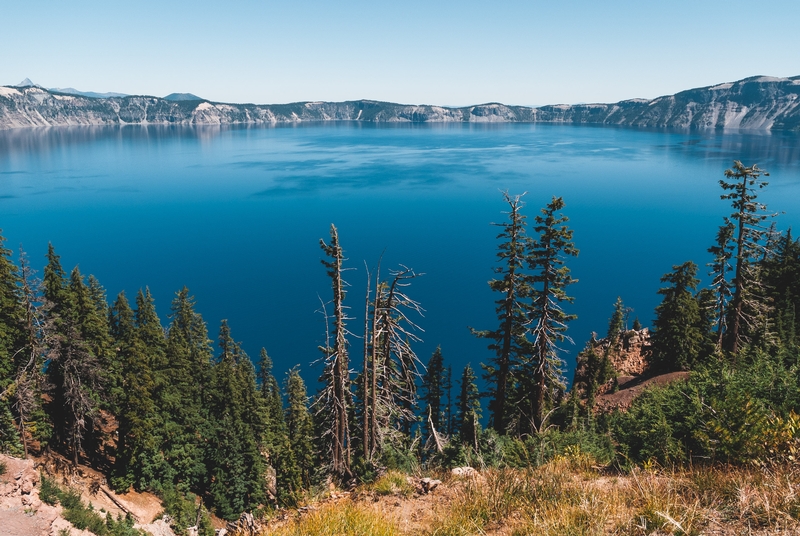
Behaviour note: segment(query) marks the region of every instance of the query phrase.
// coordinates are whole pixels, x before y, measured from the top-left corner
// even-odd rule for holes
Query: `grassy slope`
[[[350,536],[385,535],[389,536],[424,535],[438,536],[493,535],[520,536],[524,535],[687,534],[800,534],[800,497],[796,493],[800,480],[800,469],[793,467],[762,469],[707,467],[677,470],[653,468],[615,475],[595,468],[587,457],[579,455],[560,458],[538,469],[522,470],[488,470],[475,478],[461,479],[445,476],[445,483],[428,496],[411,495],[399,485],[392,493],[385,492],[393,486],[380,482],[349,495],[318,502],[303,513],[293,513],[266,526],[265,535],[286,536],[345,535]]]

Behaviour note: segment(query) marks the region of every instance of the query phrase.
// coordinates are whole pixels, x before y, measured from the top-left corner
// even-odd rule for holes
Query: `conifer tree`
[[[292,453],[297,469],[299,486],[295,488],[295,483],[289,491],[298,495],[303,488],[310,488],[314,467],[314,454],[313,441],[314,427],[312,418],[308,410],[306,386],[300,375],[298,370],[295,368],[289,371],[285,386],[288,404],[285,417],[286,425],[289,432],[289,447]],[[291,475],[287,475],[287,483],[293,485]]]
[[[219,345],[221,352],[217,362],[212,371],[208,395],[209,412],[211,432],[206,450],[206,466],[209,472],[208,490],[218,516],[230,520],[237,519],[242,511],[253,509],[265,500],[265,466],[258,447],[265,430],[261,407],[257,405],[255,375],[250,360],[233,339],[227,321],[223,320],[220,330]]]
[[[790,229],[776,240],[774,250],[762,263],[764,283],[768,297],[774,305],[775,324],[779,338],[787,347],[795,347],[800,344],[800,278],[800,240],[795,240]]]
[[[149,352],[139,335],[135,320],[134,312],[131,308],[124,292],[121,292],[111,308],[109,316],[112,334],[117,354],[116,361],[119,373],[116,396],[117,404],[117,417],[119,422],[115,473],[112,483],[116,489],[124,491],[133,486],[140,490],[145,489],[151,485],[155,476],[154,469],[158,439],[155,435],[157,413],[153,395],[156,386]]]
[[[758,295],[759,284],[754,264],[763,254],[760,243],[767,235],[762,223],[771,215],[765,213],[767,206],[757,201],[757,190],[769,185],[759,177],[770,175],[756,165],[747,167],[737,160],[731,169],[725,170],[725,177],[731,181],[722,180],[718,181],[726,194],[721,195],[721,199],[730,200],[734,211],[730,217],[736,222],[735,237],[733,294],[730,306],[726,348],[735,354],[747,337],[745,331],[754,324],[754,318],[758,316],[764,299]]]
[[[99,407],[102,384],[94,340],[87,341],[84,335],[90,332],[83,316],[85,303],[84,299],[88,293],[79,272],[75,270],[68,281],[65,276],[58,256],[50,245],[44,280],[45,297],[54,304],[50,313],[54,315],[54,336],[49,350],[48,379],[52,388],[52,401],[49,405],[49,412],[57,440],[71,451],[73,464],[78,464],[84,438]]]
[[[429,361],[425,372],[422,378],[422,388],[423,392],[420,398],[426,405],[423,415],[426,442],[430,442],[432,438],[438,443],[435,436],[446,432],[444,425],[445,415],[442,405],[442,399],[445,394],[444,388],[445,380],[445,370],[441,346],[437,346]]]
[[[562,373],[563,362],[559,357],[558,343],[569,339],[565,334],[568,322],[577,316],[565,313],[561,304],[574,301],[566,293],[565,288],[576,281],[570,275],[570,270],[565,264],[567,256],[577,256],[578,252],[572,241],[573,232],[565,225],[569,218],[561,214],[555,214],[566,206],[562,198],[555,197],[536,217],[534,229],[538,236],[531,246],[528,261],[530,269],[534,272],[532,279],[532,301],[527,315],[532,324],[532,358],[524,366],[523,377],[533,379],[533,385],[526,389],[523,413],[534,430],[540,431],[544,417],[544,413],[548,399],[565,388]],[[524,428],[528,423],[522,422]]]
[[[714,312],[717,333],[716,344],[717,348],[722,349],[726,328],[726,314],[732,294],[732,284],[727,275],[732,271],[731,261],[734,249],[733,240],[735,227],[731,221],[726,218],[725,225],[721,226],[717,232],[715,245],[709,248],[708,252],[713,255],[713,261],[707,265],[712,270],[708,273],[712,278],[711,287],[714,293]]]
[[[457,401],[458,408],[456,417],[457,431],[460,441],[473,447],[477,450],[478,446],[478,439],[480,431],[480,420],[482,415],[480,401],[480,394],[476,382],[477,378],[470,364],[467,364],[463,370],[460,382],[460,389]]]
[[[607,334],[607,338],[611,346],[615,344],[624,327],[625,308],[621,297],[618,297],[614,305],[614,311],[609,321],[609,325]]]
[[[42,296],[41,281],[35,275],[22,248],[20,248],[19,259],[19,290],[20,302],[23,312],[23,323],[24,339],[15,353],[17,357],[14,381],[14,392],[12,400],[12,409],[17,420],[22,441],[24,456],[28,455],[28,435],[38,442],[40,449],[46,448],[52,432],[52,428],[42,405],[42,394],[45,383],[43,373],[45,356],[53,337],[53,322],[48,312],[50,305]]]
[[[511,197],[507,192],[503,192],[504,201],[509,205],[508,221],[496,225],[501,228],[497,257],[501,265],[494,270],[500,277],[489,282],[490,289],[502,295],[496,302],[496,312],[500,324],[496,330],[480,331],[472,330],[475,336],[492,340],[488,348],[496,353],[489,366],[485,366],[485,378],[488,384],[488,394],[492,397],[489,406],[491,426],[499,433],[505,433],[508,425],[509,401],[509,392],[513,386],[513,373],[519,366],[522,359],[521,355],[528,344],[525,337],[527,320],[524,301],[531,296],[531,277],[523,271],[529,256],[528,251],[532,243],[525,230],[525,216],[520,212],[524,205],[521,199],[524,194]]]
[[[22,308],[19,293],[20,281],[18,271],[11,258],[11,251],[4,247],[5,238],[0,234],[0,451],[18,454],[24,450],[20,440],[20,434],[16,428],[14,418],[11,411],[17,386],[16,377],[20,363],[24,363],[28,356],[24,353],[25,337],[24,324],[25,312]]]
[[[657,291],[663,296],[663,301],[656,309],[656,317],[652,339],[651,363],[654,368],[663,372],[689,369],[697,362],[701,355],[704,334],[699,327],[702,320],[698,303],[693,293],[700,281],[696,278],[697,266],[690,261],[678,266],[673,266],[673,271],[663,276],[660,281],[671,284]]]
[[[185,287],[177,293],[172,305],[171,324],[168,328],[164,362],[156,372],[159,377],[156,400],[162,416],[164,429],[160,436],[162,443],[160,450],[170,474],[160,477],[165,481],[174,481],[189,489],[201,489],[207,474],[204,458],[205,439],[210,435],[208,413],[206,402],[211,373],[211,350],[206,325],[200,314],[196,312],[194,298],[189,295],[189,290]]]

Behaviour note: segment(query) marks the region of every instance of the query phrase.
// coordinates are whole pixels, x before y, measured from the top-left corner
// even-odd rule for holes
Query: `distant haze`
[[[0,27],[6,45],[0,65],[0,84],[15,84],[27,77],[44,87],[77,88],[84,91],[155,95],[186,92],[222,102],[280,103],[313,100],[338,101],[364,98],[404,103],[463,105],[490,102],[510,104],[612,102],[632,98],[649,98],[756,75],[789,76],[800,74],[799,2],[792,0],[675,2],[659,3],[616,0],[601,3],[582,0],[560,3],[513,0],[499,4],[481,0],[394,3],[347,0],[343,2],[243,0],[229,6],[198,0],[189,7],[174,0],[143,0],[134,5],[85,0],[77,3],[49,2],[13,2],[4,4]]]

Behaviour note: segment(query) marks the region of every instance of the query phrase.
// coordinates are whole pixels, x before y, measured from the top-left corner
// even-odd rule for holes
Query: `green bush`
[[[45,503],[52,506],[56,504],[59,499],[58,495],[60,491],[54,480],[47,478],[43,473],[41,476],[39,498]]]

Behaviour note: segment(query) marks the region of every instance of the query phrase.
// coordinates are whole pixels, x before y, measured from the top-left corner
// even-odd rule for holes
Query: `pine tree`
[[[56,438],[65,447],[71,451],[73,464],[77,465],[87,430],[91,431],[92,418],[96,416],[99,407],[102,382],[95,344],[96,340],[86,340],[85,336],[90,332],[91,319],[87,317],[86,298],[88,292],[76,268],[68,281],[60,264],[60,259],[51,245],[48,252],[48,263],[45,268],[44,286],[45,296],[53,305],[50,311],[53,316],[54,332],[48,355],[49,363],[47,367],[48,379],[52,388],[52,400],[48,407]]]
[[[52,427],[43,407],[42,393],[45,384],[44,373],[45,356],[54,335],[52,318],[49,314],[50,304],[42,296],[42,283],[35,275],[22,248],[19,250],[19,290],[20,302],[23,312],[23,324],[24,338],[19,349],[15,352],[17,356],[12,409],[19,425],[24,455],[28,455],[28,435],[38,442],[40,450],[47,447],[52,433]]]
[[[460,390],[457,399],[457,416],[456,414],[457,431],[460,441],[464,444],[470,445],[477,450],[480,431],[480,420],[482,416],[480,401],[480,394],[476,382],[477,378],[470,364],[467,364],[462,373],[460,384]]]
[[[708,273],[712,278],[711,286],[715,296],[714,311],[717,337],[716,345],[720,350],[723,344],[726,328],[726,314],[733,291],[731,282],[728,278],[728,274],[732,271],[731,261],[734,249],[733,240],[735,226],[726,217],[725,224],[718,229],[715,245],[709,248],[708,252],[713,255],[713,261],[707,265],[712,270]]]
[[[614,305],[614,311],[609,321],[609,325],[607,334],[607,338],[610,345],[614,345],[619,337],[624,328],[625,308],[621,297],[618,297]]]
[[[541,430],[546,404],[557,393],[565,389],[562,373],[563,362],[559,357],[558,343],[569,339],[565,334],[568,322],[577,317],[564,312],[561,303],[570,303],[574,300],[566,294],[565,288],[574,282],[565,263],[565,256],[577,256],[578,252],[572,241],[573,232],[565,225],[569,218],[561,214],[555,214],[566,206],[562,198],[555,197],[536,217],[534,229],[538,236],[531,246],[528,261],[530,269],[534,271],[531,281],[533,285],[532,296],[528,317],[532,324],[532,358],[524,366],[523,377],[533,379],[533,384],[527,393],[523,412],[535,431]]]
[[[489,406],[491,426],[499,433],[505,433],[508,425],[509,401],[509,392],[513,386],[513,373],[519,366],[522,359],[521,355],[528,344],[525,338],[527,319],[525,309],[524,300],[530,296],[531,286],[530,276],[524,272],[531,242],[525,231],[525,216],[520,212],[524,205],[521,200],[523,194],[512,197],[505,191],[502,196],[510,208],[507,222],[495,224],[501,228],[497,257],[501,265],[494,270],[501,278],[490,280],[489,285],[492,290],[502,295],[496,302],[496,312],[500,324],[495,331],[482,331],[472,330],[473,334],[493,341],[488,347],[496,353],[489,366],[484,366],[489,395],[491,399]]]
[[[221,352],[217,363],[212,370],[208,399],[211,434],[205,451],[207,468],[209,472],[208,491],[217,514],[224,519],[232,520],[237,519],[242,511],[251,510],[265,500],[265,468],[258,444],[265,431],[261,405],[257,405],[255,376],[250,360],[233,339],[227,321],[223,320],[220,330],[219,345]]]
[[[678,266],[673,266],[673,272],[664,275],[660,280],[671,285],[660,289],[658,293],[663,296],[663,301],[656,309],[656,317],[652,339],[651,365],[657,370],[664,372],[690,369],[700,358],[704,334],[699,327],[702,321],[698,303],[693,293],[700,281],[696,278],[697,266],[690,261]]]
[[[727,193],[720,196],[722,200],[731,200],[734,211],[730,218],[736,221],[734,266],[733,295],[730,306],[726,348],[735,354],[747,337],[746,332],[749,325],[753,325],[754,317],[759,315],[763,298],[758,295],[759,285],[754,263],[763,254],[759,244],[767,235],[762,223],[772,215],[765,213],[767,206],[757,201],[756,191],[769,185],[759,177],[770,175],[755,165],[746,168],[740,161],[734,161],[734,167],[725,171],[725,177],[733,181],[719,180],[721,186]]]
[[[437,346],[428,363],[425,373],[422,378],[422,386],[423,394],[419,397],[426,405],[423,415],[426,443],[434,440],[438,449],[439,443],[438,435],[446,431],[446,427],[443,427],[446,414],[442,405],[442,399],[445,394],[445,370],[441,346]]]
[[[303,488],[307,488],[311,485],[315,459],[313,444],[314,427],[312,418],[308,410],[306,386],[300,375],[298,370],[295,368],[289,371],[286,381],[285,387],[288,403],[285,416],[286,425],[289,432],[289,446],[297,467],[298,477],[293,485],[291,475],[287,475],[287,480],[290,485],[290,493],[299,494]]]
[[[11,259],[11,251],[4,247],[5,238],[0,234],[0,452],[19,454],[25,449],[20,441],[21,435],[15,425],[15,421],[11,411],[17,387],[17,369],[28,357],[24,351],[25,339],[24,321],[25,312],[22,306],[19,293],[20,281],[18,270]]]
[[[160,450],[170,474],[160,476],[162,480],[173,480],[188,489],[202,490],[207,473],[204,458],[205,438],[210,436],[208,410],[206,403],[211,373],[212,354],[206,326],[200,314],[196,312],[194,298],[189,295],[188,289],[184,287],[177,294],[172,303],[171,324],[168,328],[164,362],[155,371],[158,378],[156,401],[161,414],[162,425]]]
[[[157,412],[152,394],[155,390],[155,383],[148,349],[141,339],[135,321],[135,316],[124,293],[120,292],[109,313],[112,334],[117,354],[116,360],[119,376],[116,395],[117,415],[119,422],[115,474],[112,483],[117,490],[125,491],[134,486],[140,490],[145,489],[152,484],[154,477],[153,466],[159,439],[154,435],[156,426],[155,420]]]

